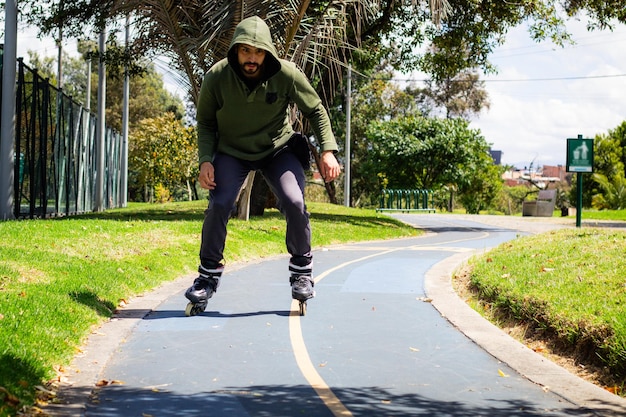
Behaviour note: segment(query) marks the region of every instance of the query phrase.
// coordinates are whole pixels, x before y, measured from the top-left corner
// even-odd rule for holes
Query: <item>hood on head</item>
[[[279,71],[281,66],[279,61],[277,52],[273,42],[270,30],[266,23],[259,16],[254,16],[242,20],[237,26],[234,33],[233,38],[229,46],[228,57],[229,64],[234,68],[238,68],[237,53],[235,46],[238,44],[247,44],[257,48],[264,49],[267,53],[265,58],[266,76],[269,77]]]

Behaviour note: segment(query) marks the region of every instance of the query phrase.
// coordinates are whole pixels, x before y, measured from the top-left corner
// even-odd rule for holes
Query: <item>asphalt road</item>
[[[449,284],[451,272],[469,257],[520,235],[572,225],[566,222],[519,219],[504,225],[502,218],[485,223],[486,218],[421,214],[395,216],[429,231],[425,237],[336,246],[315,250],[316,297],[308,303],[307,316],[298,316],[298,303],[291,301],[286,256],[227,268],[217,294],[210,301],[206,312],[196,317],[184,317],[185,300],[183,293],[193,278],[184,277],[130,303],[114,320],[92,335],[83,355],[74,362],[71,383],[62,392],[63,404],[51,407],[51,414],[96,417],[143,416],[512,416],[597,416],[626,415],[625,402],[567,373],[491,326],[456,297]]]

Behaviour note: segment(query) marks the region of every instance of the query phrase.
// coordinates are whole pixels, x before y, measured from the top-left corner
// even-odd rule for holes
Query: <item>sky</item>
[[[511,30],[505,43],[496,49],[489,58],[497,68],[499,73],[482,76],[489,95],[490,107],[472,120],[470,127],[479,130],[494,150],[502,151],[502,163],[522,169],[532,163],[535,168],[545,165],[564,165],[566,157],[566,139],[580,136],[592,138],[599,134],[605,134],[626,120],[626,33],[626,25],[616,26],[614,31],[588,32],[584,22],[569,21],[567,27],[576,44],[563,47],[554,45],[549,41],[534,43],[524,26]],[[34,30],[22,30],[18,37],[18,56],[26,57],[28,49],[35,51],[41,56],[57,56],[56,44],[51,40],[42,42],[36,38]],[[166,63],[157,61],[156,69],[164,73],[165,87],[176,94],[185,95],[167,72]],[[69,39],[63,42],[64,49],[71,54],[76,53],[76,41]]]
[[[566,158],[566,139],[582,135],[586,138],[593,138],[599,134],[606,134],[626,120],[626,25],[619,26],[612,32],[588,32],[582,22],[570,22],[567,26],[576,43],[562,48],[549,42],[534,43],[524,28],[516,28],[508,34],[506,43],[494,51],[490,61],[498,67],[498,74],[482,76],[492,105],[471,122],[471,127],[479,129],[492,148],[503,152],[502,163],[522,169],[529,166],[564,165]]]

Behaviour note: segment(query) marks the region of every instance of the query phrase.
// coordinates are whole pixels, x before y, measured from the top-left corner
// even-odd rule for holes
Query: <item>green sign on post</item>
[[[594,154],[593,149],[593,139],[583,139],[581,134],[577,139],[569,138],[567,140],[567,153],[566,168],[567,172],[576,172],[589,173],[593,172],[593,158]]]
[[[593,146],[593,139],[586,139],[579,135],[576,139],[570,138],[567,139],[567,147],[566,172],[573,172],[577,173],[577,194],[576,217],[576,227],[581,227],[582,211],[583,177],[583,173],[593,173],[593,161],[594,157]]]

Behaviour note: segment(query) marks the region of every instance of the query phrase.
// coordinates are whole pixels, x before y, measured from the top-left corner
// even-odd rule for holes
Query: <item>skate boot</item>
[[[223,271],[223,266],[220,265],[218,268],[210,269],[205,268],[202,266],[199,267],[199,276],[194,281],[193,285],[186,290],[185,297],[190,301],[187,305],[185,312],[185,316],[193,316],[202,313],[206,308],[208,301],[213,295],[216,292],[219,285],[219,280]]]
[[[306,304],[307,300],[315,296],[314,286],[314,282],[312,278],[312,264],[307,265],[302,267],[294,264],[295,263],[289,263],[289,269],[291,273],[290,281],[292,292],[292,298],[299,301],[299,310],[301,316],[306,315]]]
[[[290,281],[292,289],[292,298],[301,301],[305,301],[315,296],[314,285],[314,281],[310,275],[305,275],[291,274]]]
[[[292,291],[292,298],[299,301],[299,313],[302,317],[306,314],[307,300],[315,296],[314,285],[314,281],[310,275],[298,274],[291,274],[290,280]]]

